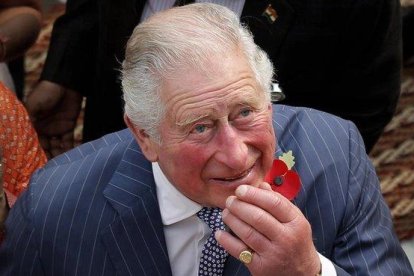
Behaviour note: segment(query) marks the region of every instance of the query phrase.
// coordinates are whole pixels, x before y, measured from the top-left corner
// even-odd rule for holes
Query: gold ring
[[[239,260],[245,264],[249,264],[252,260],[253,254],[252,252],[248,250],[245,250],[241,252],[239,256]]]

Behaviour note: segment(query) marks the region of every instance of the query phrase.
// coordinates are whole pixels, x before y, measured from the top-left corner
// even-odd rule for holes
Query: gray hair
[[[125,113],[133,124],[146,131],[149,136],[160,143],[159,131],[158,127],[165,114],[165,108],[160,96],[163,80],[174,79],[174,73],[180,72],[180,69],[189,68],[207,73],[212,69],[205,66],[215,54],[226,55],[230,52],[240,49],[245,55],[258,83],[265,94],[266,99],[270,104],[270,89],[273,73],[273,67],[266,53],[255,44],[251,34],[240,22],[237,15],[225,7],[214,4],[203,3],[174,8],[163,12],[158,13],[136,27],[127,43],[125,58],[122,64],[121,78],[125,104]]]

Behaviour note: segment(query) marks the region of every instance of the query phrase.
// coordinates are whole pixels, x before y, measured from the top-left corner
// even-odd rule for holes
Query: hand
[[[253,252],[252,261],[246,265],[252,275],[316,275],[320,269],[320,260],[312,240],[311,228],[309,223],[298,208],[281,195],[269,189],[259,188],[247,185],[242,185],[236,189],[236,196],[230,196],[226,202],[226,207],[223,211],[223,221],[233,232],[236,236],[224,231],[216,231],[216,240],[234,257],[238,259],[241,252],[247,249]]]
[[[82,96],[78,92],[63,87],[57,84],[47,81],[41,81],[28,96],[26,102],[26,106],[39,137],[40,142],[49,159],[74,147],[74,131],[77,119],[81,110]]]

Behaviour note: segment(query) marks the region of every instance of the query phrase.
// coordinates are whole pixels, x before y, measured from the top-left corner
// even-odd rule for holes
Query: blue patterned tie
[[[218,208],[211,208],[205,207],[197,213],[197,216],[207,224],[212,231],[212,232],[205,244],[204,244],[200,260],[199,271],[199,276],[203,275],[216,276],[222,275],[224,269],[224,265],[228,254],[221,245],[219,245],[214,236],[214,233],[218,230],[224,230],[224,224],[222,220],[221,213],[222,210]]]

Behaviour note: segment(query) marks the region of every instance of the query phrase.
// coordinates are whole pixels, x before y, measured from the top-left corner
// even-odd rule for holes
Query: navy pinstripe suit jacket
[[[144,157],[128,129],[83,145],[52,160],[34,175],[29,188],[18,201],[7,219],[7,237],[0,251],[0,275],[171,275],[171,271],[164,236],[151,165]],[[274,107],[274,124],[280,149],[284,151],[292,150],[296,158],[295,168],[300,174],[303,184],[302,189],[295,202],[311,223],[317,250],[335,263],[338,275],[413,275],[412,269],[393,231],[389,210],[383,200],[375,172],[365,153],[361,137],[352,123],[317,111],[279,105]],[[247,269],[231,256],[226,263],[225,275],[248,275]]]

